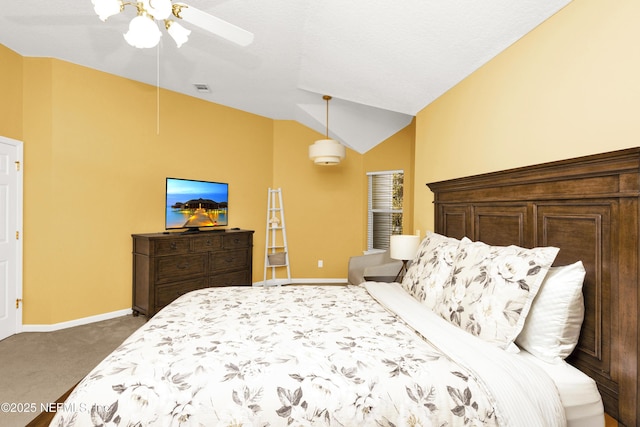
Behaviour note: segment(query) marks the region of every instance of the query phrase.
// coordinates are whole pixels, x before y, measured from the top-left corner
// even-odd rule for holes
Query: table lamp
[[[403,264],[394,281],[397,282],[402,279],[407,270],[407,265],[408,261],[413,260],[417,253],[420,241],[419,235],[392,235],[390,238],[390,257],[398,260],[402,260]]]

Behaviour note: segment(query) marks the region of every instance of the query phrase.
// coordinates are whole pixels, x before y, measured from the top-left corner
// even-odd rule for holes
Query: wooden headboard
[[[639,220],[640,198],[640,147],[618,151],[427,184],[434,193],[436,232],[456,238],[466,237],[494,245],[516,244],[523,247],[552,246],[561,248],[554,265],[565,265],[581,260],[587,272],[583,288],[585,303],[585,318],[578,345],[568,361],[596,380],[607,412],[625,426],[640,426],[639,407],[638,321],[640,262],[639,246],[640,230]]]

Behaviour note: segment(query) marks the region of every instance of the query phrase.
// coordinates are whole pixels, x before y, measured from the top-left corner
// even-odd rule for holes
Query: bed
[[[634,149],[430,184],[435,196],[435,231],[427,234],[402,284],[368,282],[359,286],[295,286],[268,288],[231,287],[203,289],[184,295],[156,315],[81,381],[55,416],[52,426],[117,425],[439,425],[488,425],[603,426],[603,407],[626,426],[637,425],[637,345],[638,209],[640,152]],[[536,326],[550,324],[561,329],[562,341],[549,336],[550,331]],[[559,319],[567,310],[557,310],[561,300],[573,315]],[[558,292],[568,280],[574,283],[566,293]]]
[[[535,425],[562,426],[565,420],[560,397],[549,393],[554,383],[533,365],[455,328],[436,316],[395,284],[369,282],[363,286],[297,286],[274,288],[211,288],[184,295],[149,321],[79,384],[52,425],[204,425],[209,426],[344,425],[523,425],[535,419]],[[419,333],[430,334],[437,329],[441,335],[426,342]],[[452,342],[451,333],[460,332]]]

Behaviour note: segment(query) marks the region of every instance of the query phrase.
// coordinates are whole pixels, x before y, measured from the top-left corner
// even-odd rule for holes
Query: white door
[[[22,304],[18,304],[22,291],[22,247],[21,243],[22,209],[22,142],[0,136],[0,340],[21,331],[22,325]]]

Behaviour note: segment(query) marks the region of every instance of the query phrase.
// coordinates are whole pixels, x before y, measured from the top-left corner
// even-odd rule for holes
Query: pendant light
[[[329,101],[332,97],[324,94],[323,98],[326,102],[326,139],[319,140],[310,146],[309,147],[309,158],[314,161],[315,164],[322,165],[337,165],[345,156],[346,151],[344,146],[335,140],[329,138]]]

